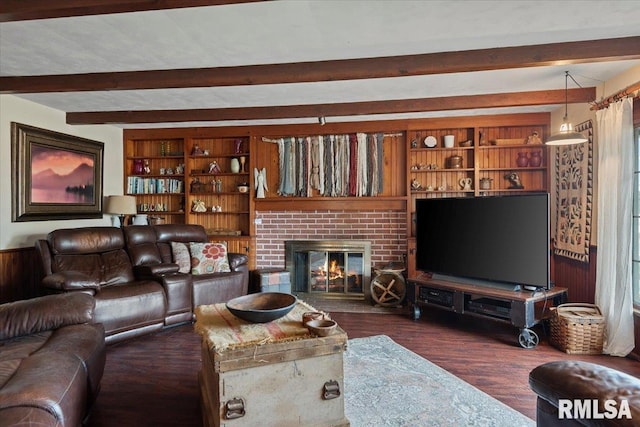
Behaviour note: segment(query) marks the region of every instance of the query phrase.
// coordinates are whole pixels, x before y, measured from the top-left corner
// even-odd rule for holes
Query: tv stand
[[[432,280],[444,281],[465,284],[481,286],[505,290],[510,291],[518,291],[522,290],[522,286],[518,284],[512,283],[497,282],[488,280],[477,279],[454,276],[441,274],[433,274]]]
[[[509,323],[520,329],[518,340],[520,345],[524,348],[533,348],[540,342],[537,334],[530,328],[549,317],[550,313],[549,308],[567,302],[567,289],[558,287],[543,291],[516,290],[492,287],[478,284],[462,283],[446,280],[439,276],[434,276],[429,279],[408,279],[409,286],[415,292],[409,292],[410,301],[413,306],[413,320],[419,320],[422,308],[435,307],[455,312],[461,314],[470,315]]]

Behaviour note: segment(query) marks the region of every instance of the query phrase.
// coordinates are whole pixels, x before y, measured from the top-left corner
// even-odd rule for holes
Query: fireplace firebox
[[[370,241],[354,240],[293,240],[285,242],[285,268],[290,274],[292,290],[298,292],[310,293],[320,297],[363,299],[370,300],[371,254],[371,245]]]

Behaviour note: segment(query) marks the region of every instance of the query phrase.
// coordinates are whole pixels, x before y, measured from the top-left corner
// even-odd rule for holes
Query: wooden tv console
[[[462,314],[482,317],[509,323],[521,329],[518,339],[521,346],[525,348],[533,348],[539,343],[538,335],[530,328],[551,315],[549,308],[567,302],[567,288],[555,287],[549,290],[533,292],[528,290],[514,291],[480,285],[452,282],[438,279],[409,279],[409,295],[413,308],[413,320],[419,319],[422,307],[436,307]]]

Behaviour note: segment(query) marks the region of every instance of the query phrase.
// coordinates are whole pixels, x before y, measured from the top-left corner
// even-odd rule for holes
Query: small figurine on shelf
[[[218,163],[215,160],[209,164],[209,173],[211,174],[222,173],[221,169]]]
[[[191,151],[191,155],[193,156],[204,155],[204,151],[200,148],[198,144],[195,144],[192,149]]]
[[[184,172],[184,167],[185,167],[184,163],[183,163],[176,165],[175,172],[177,174],[183,174]]]
[[[191,183],[190,185],[190,189],[191,193],[197,193],[202,191],[202,184],[199,180],[198,178],[194,178]]]
[[[411,182],[411,189],[417,191],[422,190],[422,185],[418,180],[414,178]]]
[[[527,137],[526,144],[542,144],[542,141],[537,131],[534,131],[531,135]]]
[[[145,174],[149,174],[151,173],[151,169],[149,164],[149,160],[145,159],[144,162],[144,167],[143,169]]]
[[[254,183],[256,190],[256,198],[265,198],[265,192],[268,191],[266,180],[266,168],[262,168],[260,171],[256,168],[254,168],[254,175],[255,183]]]
[[[236,139],[234,142],[234,153],[236,154],[240,154],[242,151],[242,139]]]
[[[192,211],[197,213],[206,212],[206,207],[204,201],[198,199],[194,199],[192,203],[192,207],[191,209]]]
[[[524,187],[521,183],[519,175],[515,172],[511,172],[504,175],[504,178],[508,180],[510,184],[509,190],[510,189],[523,189]]]

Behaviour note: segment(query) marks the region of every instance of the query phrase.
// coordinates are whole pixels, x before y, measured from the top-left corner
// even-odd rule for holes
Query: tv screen
[[[522,195],[467,198],[433,198],[416,200],[416,268],[423,271],[461,278],[477,279],[496,283],[548,289],[551,287],[549,269],[550,232],[549,221],[549,196],[545,193]]]

